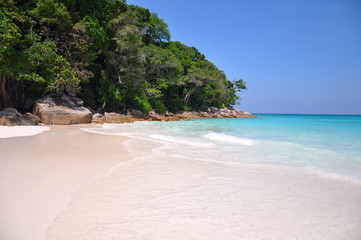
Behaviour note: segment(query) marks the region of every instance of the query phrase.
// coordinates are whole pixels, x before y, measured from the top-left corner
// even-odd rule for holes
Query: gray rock
[[[36,116],[30,113],[27,113],[23,115],[13,108],[7,108],[0,112],[0,125],[9,126],[29,125],[37,125],[40,121],[40,119]]]
[[[143,112],[142,112],[138,110],[131,110],[130,113],[131,115],[138,118],[142,118],[144,116]]]
[[[28,112],[29,113],[24,114],[22,117],[22,125],[38,125],[40,122],[40,118],[37,116],[33,114]]]
[[[210,110],[212,113],[219,112],[219,109],[215,107],[210,107]]]
[[[82,106],[83,102],[79,98],[73,97],[69,97],[65,94],[61,94],[60,96],[53,95],[49,95],[35,101],[34,106],[33,112],[38,116],[43,124],[52,125],[66,125],[75,124],[90,123],[92,119],[92,113],[86,108]]]
[[[13,126],[22,125],[22,116],[16,109],[9,107],[10,108],[5,108],[4,110],[0,112],[0,125],[9,126]]]
[[[105,121],[105,116],[99,113],[95,113],[94,115],[93,113],[92,119],[92,123],[97,124],[103,124]]]

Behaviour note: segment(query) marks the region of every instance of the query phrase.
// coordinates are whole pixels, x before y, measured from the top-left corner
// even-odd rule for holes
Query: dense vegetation
[[[210,62],[196,48],[187,46],[179,42],[171,42],[167,24],[155,14],[144,8],[128,4],[123,0],[0,0],[0,109],[9,106],[13,106],[24,112],[31,105],[30,101],[52,92],[79,95],[87,105],[96,108],[104,104],[106,109],[111,110],[127,111],[131,109],[138,109],[145,112],[154,109],[159,112],[198,109],[204,109],[211,106],[218,107],[230,106],[238,100],[236,92],[246,88],[243,80],[229,81],[223,72]]]

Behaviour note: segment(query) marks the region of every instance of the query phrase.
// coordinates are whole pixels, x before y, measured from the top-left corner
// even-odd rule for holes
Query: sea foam
[[[192,146],[203,147],[208,147],[212,146],[212,144],[198,141],[193,140],[190,138],[175,137],[167,135],[157,134],[151,134],[149,137],[154,139],[163,141],[168,142],[184,144]]]
[[[214,133],[209,133],[204,136],[204,137],[208,139],[213,140],[229,143],[243,145],[254,145],[254,141],[250,139],[246,138],[235,137],[230,135]]]

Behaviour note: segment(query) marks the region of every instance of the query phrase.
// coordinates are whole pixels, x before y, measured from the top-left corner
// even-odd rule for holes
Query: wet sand
[[[59,127],[35,136],[29,137],[0,139],[1,158],[0,163],[0,235],[0,239],[18,240],[35,239],[65,240],[76,239],[145,239],[220,239],[224,240],[245,239],[360,239],[361,233],[361,185],[350,182],[325,178],[312,173],[295,168],[260,165],[234,164],[223,164],[211,161],[204,162],[182,157],[170,157],[162,153],[162,144],[148,141],[117,136],[108,136],[80,131],[78,126]]]

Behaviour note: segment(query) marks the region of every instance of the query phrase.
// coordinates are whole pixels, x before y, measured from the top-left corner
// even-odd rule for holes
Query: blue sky
[[[249,90],[240,94],[242,99],[240,109],[256,113],[282,113],[361,114],[361,0],[353,0],[230,0],[219,1],[211,0],[179,0],[175,1],[165,0],[127,0],[128,4],[133,4],[148,8],[152,12],[156,12],[168,25],[172,36],[171,40],[180,41],[187,45],[195,47],[205,54],[207,59],[214,63],[218,68],[224,71],[230,80],[242,78],[246,81]]]

